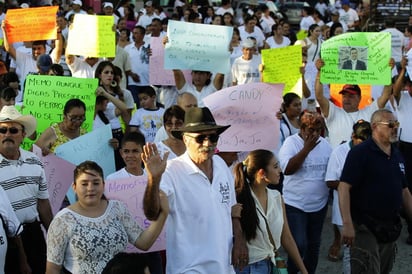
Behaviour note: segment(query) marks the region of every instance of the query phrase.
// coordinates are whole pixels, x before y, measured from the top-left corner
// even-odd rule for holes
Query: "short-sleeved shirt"
[[[37,199],[48,199],[49,196],[45,173],[42,162],[39,159],[34,153],[24,150],[20,148],[20,156],[18,160],[9,160],[5,158],[0,153],[0,184],[6,192],[13,208],[18,218],[21,223],[32,223],[38,219],[37,203]]]
[[[164,108],[150,109],[139,108],[132,117],[130,122],[130,126],[134,126],[138,127],[140,131],[145,137],[145,142],[153,142],[155,138],[157,132],[159,128],[161,128],[163,124],[163,120]]]
[[[405,142],[412,143],[412,123],[410,119],[411,119],[412,102],[412,97],[409,93],[408,91],[402,91],[400,100],[399,101],[397,109],[397,114],[400,124],[400,134],[399,138],[400,140]]]
[[[341,180],[351,185],[351,197],[350,201],[352,218],[354,222],[361,223],[361,214],[368,214],[372,216],[383,218],[390,218],[396,216],[399,212],[402,202],[402,189],[407,186],[405,174],[404,161],[398,149],[393,144],[391,148],[391,155],[389,156],[380,149],[372,138],[369,139],[351,149],[348,154],[342,171]]]
[[[51,224],[48,231],[47,244],[47,261],[63,266],[72,273],[87,274],[97,274],[102,272],[108,261],[114,257],[117,253],[125,251],[128,242],[134,244],[143,231],[131,215],[124,204],[119,201],[109,200],[107,207],[103,215],[95,218],[87,217],[79,214],[68,208],[63,209],[56,215]]]
[[[235,273],[230,261],[232,244],[232,235],[231,208],[236,202],[233,177],[225,162],[217,155],[213,156],[213,178],[211,183],[207,177],[192,161],[187,152],[178,158],[168,161],[165,173],[163,173],[160,186],[161,190],[165,192],[168,198],[170,211],[167,221],[166,241],[167,263],[166,271],[168,274],[181,273]]]

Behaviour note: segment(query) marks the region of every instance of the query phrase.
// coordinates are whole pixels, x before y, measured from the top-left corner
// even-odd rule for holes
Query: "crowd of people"
[[[344,85],[340,91],[342,107],[336,106],[330,97],[328,84],[320,82],[324,62],[320,54],[323,42],[342,33],[361,30],[365,11],[360,1],[341,0],[332,5],[320,0],[313,6],[303,6],[301,23],[296,30],[285,18],[277,17],[267,4],[247,5],[238,17],[230,0],[223,0],[218,8],[203,0],[174,1],[174,12],[170,15],[152,1],[144,2],[144,8],[139,10],[128,0],[101,3],[101,13],[84,6],[82,0],[73,0],[67,6],[39,1],[26,3],[10,0],[0,4],[1,36],[3,40],[0,65],[0,232],[0,273],[14,274],[93,273],[272,273],[276,267],[286,267],[289,273],[316,273],[328,204],[332,204],[332,220],[335,236],[328,252],[330,261],[342,261],[342,273],[389,273],[393,267],[402,216],[406,220],[409,236],[405,241],[412,245],[412,125],[408,120],[412,109],[412,78],[408,70],[408,60],[403,55],[410,49],[412,28],[408,27],[404,34],[396,29],[393,21],[387,20],[384,31],[391,34],[391,60],[387,60],[392,72],[390,85],[372,87],[373,103],[363,108],[359,106],[364,91],[354,83]],[[35,154],[20,147],[25,137],[30,137],[45,155],[54,153],[57,147],[87,133],[83,127],[88,109],[82,100],[75,98],[65,101],[61,121],[52,121],[46,130],[38,132],[36,119],[31,115],[22,115],[15,106],[24,106],[25,79],[30,74],[98,79],[92,130],[110,124],[113,139],[108,140],[113,149],[116,172],[104,177],[102,167],[91,161],[81,163],[74,168],[72,188],[77,202],[64,201],[61,210],[53,217],[43,163]],[[281,111],[272,114],[279,119],[279,140],[274,140],[273,152],[257,147],[251,151],[218,151],[219,138],[231,124],[217,124],[212,112],[203,102],[204,98],[226,87],[263,82],[262,50],[296,45],[302,45],[302,94],[288,93],[284,95]],[[172,70],[175,84],[171,86],[155,86],[150,84],[151,37],[160,37],[168,44],[167,27],[169,20],[224,26],[234,29],[229,46],[231,69],[226,74],[192,69],[190,77],[179,69]],[[76,14],[97,14],[113,16],[116,36],[116,56],[108,58],[72,55],[66,52],[70,26]],[[56,21],[57,38],[52,41],[30,41],[9,43],[6,13],[7,9],[36,7],[44,5],[59,5]],[[140,177],[147,182],[142,204],[150,224],[142,229],[123,203],[106,197],[104,193],[105,180],[122,179]],[[148,250],[166,226],[166,250],[144,254],[124,254],[128,242],[141,250]],[[340,69],[368,70],[355,46]],[[279,266],[279,253],[287,254],[287,266]],[[308,70],[317,71],[316,77],[308,77]],[[298,40],[295,30],[306,37]]]

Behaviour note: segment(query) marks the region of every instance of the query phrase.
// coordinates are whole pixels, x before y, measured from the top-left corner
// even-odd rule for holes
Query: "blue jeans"
[[[235,269],[237,274],[271,274],[272,270],[272,264],[270,259],[265,259],[248,265],[240,271],[239,269]]]
[[[321,210],[314,212],[305,212],[299,209],[286,204],[286,213],[290,229],[307,270],[309,274],[315,273],[318,262],[322,229],[327,210],[327,204]],[[298,269],[290,257],[288,257],[288,270],[289,274],[293,274],[298,272]]]

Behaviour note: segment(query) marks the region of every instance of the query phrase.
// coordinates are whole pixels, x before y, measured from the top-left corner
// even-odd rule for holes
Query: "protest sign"
[[[86,105],[85,120],[81,126],[91,132],[94,118],[95,92],[98,85],[98,79],[79,78],[59,76],[35,75],[28,75],[26,78],[24,94],[24,108],[22,108],[22,114],[32,114],[37,119],[37,136],[40,136],[42,132],[52,124],[63,120],[63,109],[66,102],[70,99],[77,98],[83,101]],[[26,138],[22,147],[29,149],[32,143]]]
[[[250,83],[226,88],[210,95],[203,99],[204,104],[211,110],[217,123],[223,125],[232,125],[221,135],[217,146],[220,151],[251,151],[257,149],[265,149],[272,150],[277,148],[279,140],[279,135],[280,121],[276,118],[276,114],[280,107],[282,102],[282,95],[284,84]]]
[[[8,41],[8,43],[27,41],[46,40],[52,39],[53,40],[57,38],[56,23],[56,15],[58,8],[57,6],[51,6],[47,7],[43,7],[20,9],[8,9],[6,15],[6,27],[5,25]]]
[[[149,68],[150,84],[154,85],[175,86],[175,81],[173,71],[164,69],[164,54],[165,50],[162,42],[162,38],[158,37],[151,37],[150,46],[152,53],[149,59]],[[183,72],[185,77],[186,82],[190,83],[192,82],[191,71],[185,70],[181,72]]]
[[[109,141],[112,137],[112,133],[110,124],[108,124],[76,138],[57,147],[55,153],[57,156],[73,164],[77,165],[87,160],[94,161],[102,167],[105,177],[115,171],[114,153],[113,148],[109,145]]]
[[[284,94],[290,92],[294,92],[301,95],[302,87],[302,79],[300,71],[300,67],[302,66],[302,47],[299,45],[295,46],[291,46],[280,48],[262,50],[262,62],[264,66],[263,74],[263,78],[264,82],[269,83],[281,83],[285,84]]]
[[[367,84],[386,85],[390,83],[391,79],[391,69],[389,65],[389,60],[391,56],[391,35],[387,32],[376,32],[372,33],[360,32],[350,32],[330,38],[322,44],[321,51],[321,55],[325,64],[321,69],[321,83],[363,84]]]
[[[217,72],[225,74],[230,71],[230,57],[229,46],[232,36],[233,28],[231,27],[181,22],[180,21],[170,20],[168,25],[168,29],[167,33],[169,41],[165,46],[165,69],[185,69],[206,71]]]
[[[113,31],[114,21],[113,16],[101,16],[80,14],[76,14],[69,30],[69,36],[67,44],[66,52],[71,55],[79,55],[87,57],[115,57],[116,46],[115,43],[115,32]]]
[[[33,145],[33,151],[39,158],[43,164],[46,176],[46,180],[48,184],[49,199],[53,215],[55,215],[60,209],[65,196],[71,185],[73,181],[73,172],[76,166],[60,158],[53,154],[50,154],[46,156],[43,156],[41,150],[37,145]]]
[[[144,194],[148,179],[146,175],[142,175],[124,179],[107,180],[105,183],[105,196],[110,199],[119,200],[126,204],[127,207],[132,216],[138,223],[143,229],[147,229],[150,225],[150,221],[145,217],[143,209],[143,200]],[[161,250],[165,250],[166,246],[166,240],[165,231],[164,229],[151,248],[147,252],[152,252]],[[129,244],[126,251],[129,252],[145,252],[140,250]]]

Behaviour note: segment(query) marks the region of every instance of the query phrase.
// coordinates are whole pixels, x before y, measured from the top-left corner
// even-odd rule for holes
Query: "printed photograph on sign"
[[[368,54],[368,47],[348,47],[344,46],[346,47],[340,47],[339,50],[339,68],[343,70],[367,70]]]

